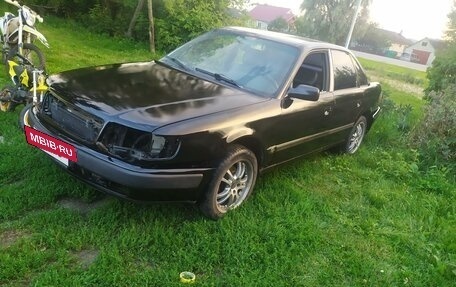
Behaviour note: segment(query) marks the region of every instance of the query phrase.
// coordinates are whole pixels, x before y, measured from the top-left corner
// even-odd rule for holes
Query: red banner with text
[[[77,162],[77,156],[75,147],[62,141],[27,126],[25,126],[25,130],[27,142],[31,145],[48,152],[55,154],[59,156],[67,159],[74,162]]]

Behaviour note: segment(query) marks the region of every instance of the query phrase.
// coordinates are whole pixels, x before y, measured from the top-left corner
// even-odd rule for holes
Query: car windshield
[[[273,97],[283,85],[296,61],[299,53],[296,47],[246,34],[223,30],[216,30],[205,34],[185,44],[160,60],[187,72],[203,74],[212,78],[217,81],[232,85],[266,97]]]

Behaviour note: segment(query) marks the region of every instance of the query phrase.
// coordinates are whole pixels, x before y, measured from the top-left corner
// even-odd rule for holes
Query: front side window
[[[233,84],[241,88],[269,98],[276,94],[279,89],[286,81],[299,55],[299,51],[296,47],[265,39],[252,35],[234,31],[216,30],[205,34],[187,43],[164,57],[161,61],[171,64],[178,63],[181,69],[184,65],[188,73],[212,75],[218,81]]]
[[[327,54],[324,52],[315,52],[308,55],[302,64],[294,78],[293,83],[294,88],[299,85],[307,85],[312,86],[317,88],[321,91],[328,91],[326,78],[327,80],[326,70],[327,72]]]
[[[352,88],[357,87],[357,73],[354,66],[350,54],[342,51],[336,50],[331,51],[332,57],[334,73],[334,90],[338,90]]]

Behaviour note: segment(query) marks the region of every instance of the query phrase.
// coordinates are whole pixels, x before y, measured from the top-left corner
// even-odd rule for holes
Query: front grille
[[[88,143],[94,143],[97,139],[103,126],[103,120],[80,109],[58,98],[50,92],[48,92],[43,100],[41,112],[42,115],[48,123],[52,124],[53,128],[57,130],[61,133],[69,135],[76,140],[82,141]]]

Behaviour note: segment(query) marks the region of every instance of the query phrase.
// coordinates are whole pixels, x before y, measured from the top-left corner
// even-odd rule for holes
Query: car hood
[[[268,100],[259,96],[205,80],[171,68],[160,63],[150,62],[119,64],[92,67],[68,71],[49,77],[48,82],[52,91],[62,99],[82,109],[98,116],[108,121],[125,122],[132,125],[160,126],[192,118],[253,104]]]

